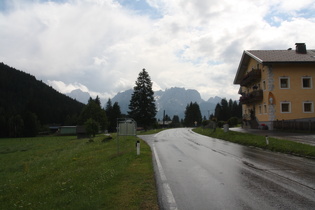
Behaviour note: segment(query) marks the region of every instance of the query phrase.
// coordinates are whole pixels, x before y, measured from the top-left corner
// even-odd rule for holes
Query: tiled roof
[[[246,53],[246,54],[255,59],[259,62],[264,63],[277,63],[282,62],[280,63],[293,62],[315,62],[315,50],[307,50],[307,54],[300,54],[298,53],[294,50],[249,50],[244,52]]]
[[[276,63],[315,63],[315,50],[308,50],[307,49],[306,54],[297,53],[296,50],[248,50],[244,51],[234,80],[234,84],[240,84],[241,80],[245,73],[248,67],[248,64],[250,60],[250,58],[252,58],[258,61],[258,62],[266,65]]]

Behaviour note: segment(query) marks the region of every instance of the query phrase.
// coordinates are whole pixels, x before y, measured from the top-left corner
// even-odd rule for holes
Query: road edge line
[[[176,202],[171,189],[168,183],[163,169],[156,151],[155,146],[153,143],[153,151],[157,165],[158,170],[160,175],[160,180],[161,178],[164,193],[167,199],[167,202],[169,206],[169,209],[176,210],[178,209],[177,206]]]

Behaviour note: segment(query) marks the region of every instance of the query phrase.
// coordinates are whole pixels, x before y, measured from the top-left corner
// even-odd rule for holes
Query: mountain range
[[[180,119],[184,119],[184,113],[187,105],[192,102],[193,103],[195,102],[199,104],[200,109],[202,116],[208,118],[210,114],[213,114],[216,106],[223,99],[217,96],[210,98],[206,101],[201,98],[200,94],[197,90],[174,87],[168,89],[164,90],[155,91],[154,95],[158,112],[157,113],[156,118],[162,120],[164,111],[165,111],[165,114],[172,118],[174,115],[178,115]],[[128,106],[130,102],[131,96],[133,92],[133,88],[128,90],[124,91],[117,94],[111,99],[112,103],[118,102],[119,105],[123,114],[127,114],[128,110],[129,110]],[[87,103],[90,96],[88,92],[82,92],[81,90],[77,89],[68,94],[67,95],[83,103]],[[105,100],[100,99],[104,107],[107,102],[106,98]]]

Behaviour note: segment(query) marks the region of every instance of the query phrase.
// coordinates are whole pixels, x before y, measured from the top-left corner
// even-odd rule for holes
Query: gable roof
[[[308,50],[306,54],[302,54],[298,53],[297,54],[295,50],[247,50],[249,51],[245,51],[245,53],[259,62],[263,64],[272,63],[288,63],[295,62],[293,63],[302,62],[314,62],[315,64],[315,50]]]
[[[241,61],[240,61],[234,81],[234,84],[240,84],[240,82],[246,71],[248,67],[248,64],[251,58],[255,59],[258,62],[264,65],[266,65],[276,63],[314,63],[315,65],[315,50],[307,50],[305,54],[298,53],[294,50],[245,50],[242,55]]]

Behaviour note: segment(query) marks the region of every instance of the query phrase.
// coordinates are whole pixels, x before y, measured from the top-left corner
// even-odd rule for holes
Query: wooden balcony
[[[263,100],[263,91],[261,90],[255,90],[251,92],[243,95],[240,98],[240,102],[243,104],[249,104]]]
[[[251,71],[245,75],[240,83],[241,87],[242,86],[248,87],[254,83],[255,83],[261,80],[261,70],[259,69],[252,69],[252,71]]]

